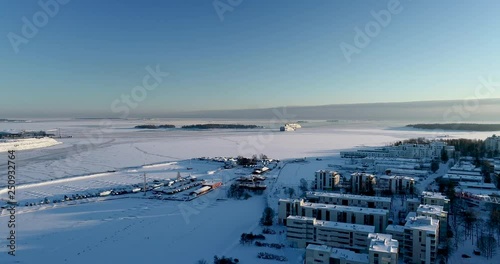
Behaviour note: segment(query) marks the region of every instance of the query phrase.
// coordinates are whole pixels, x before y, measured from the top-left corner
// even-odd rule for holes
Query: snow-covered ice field
[[[184,176],[188,174],[201,178],[230,180],[250,171],[219,170],[219,163],[190,160],[197,157],[244,156],[263,153],[272,158],[284,160],[307,157],[307,163],[289,163],[281,170],[273,170],[269,175],[271,179],[266,182],[270,188],[263,195],[240,201],[223,199],[227,186],[189,202],[151,200],[136,196],[120,199],[99,198],[85,199],[75,202],[28,207],[20,206],[16,215],[17,245],[16,257],[7,256],[6,239],[1,240],[0,263],[131,263],[137,261],[154,261],[162,263],[196,263],[200,258],[211,262],[214,255],[236,257],[243,263],[259,263],[256,254],[261,251],[287,256],[290,264],[300,262],[301,251],[289,248],[279,250],[240,245],[238,241],[242,232],[261,233],[258,221],[266,204],[276,208],[278,198],[283,197],[282,186],[297,186],[300,178],[312,179],[314,171],[327,168],[328,164],[343,162],[338,157],[339,151],[360,146],[378,146],[409,138],[443,136],[443,132],[428,131],[400,128],[400,125],[374,122],[330,123],[314,122],[306,123],[303,128],[293,132],[279,132],[264,121],[248,121],[236,123],[264,125],[264,129],[246,130],[214,130],[202,131],[177,129],[157,130],[139,130],[131,127],[147,123],[184,125],[209,122],[202,120],[115,120],[103,126],[100,120],[35,120],[28,123],[0,123],[0,131],[11,129],[43,130],[60,129],[61,133],[74,137],[57,139],[61,144],[50,147],[16,152],[17,200],[22,201],[42,199],[46,197],[82,192],[89,189],[110,188],[142,182],[142,173],[147,173],[149,180],[172,178],[179,172]],[[449,137],[478,138],[484,139],[494,132],[445,132]],[[4,211],[0,216],[0,237],[7,238],[8,213]],[[0,172],[6,176],[7,153],[0,153]],[[0,197],[5,198],[6,177],[0,177]],[[284,236],[276,235],[268,239],[285,244]],[[146,164],[159,164],[155,166],[143,166]]]

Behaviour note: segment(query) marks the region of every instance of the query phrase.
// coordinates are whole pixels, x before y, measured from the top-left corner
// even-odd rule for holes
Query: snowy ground
[[[172,178],[179,172],[207,179],[218,178],[228,181],[249,172],[239,170],[218,170],[220,164],[189,160],[196,157],[205,157],[249,155],[263,153],[272,158],[284,160],[281,170],[274,170],[268,174],[268,190],[262,195],[239,201],[223,199],[228,185],[190,202],[150,200],[135,195],[124,199],[94,198],[76,202],[28,207],[20,206],[16,215],[18,252],[16,257],[10,257],[5,246],[0,247],[0,263],[75,263],[106,262],[159,261],[163,263],[196,263],[200,258],[211,262],[214,255],[236,257],[243,263],[260,263],[256,257],[260,251],[287,256],[290,263],[300,263],[303,251],[287,248],[279,250],[238,244],[242,232],[260,233],[259,219],[266,204],[276,208],[278,198],[286,196],[282,187],[297,187],[301,177],[311,182],[315,170],[328,168],[328,164],[343,164],[337,154],[342,150],[362,146],[377,146],[412,137],[437,137],[438,132],[407,129],[388,129],[389,125],[357,122],[348,125],[315,123],[305,124],[303,129],[284,133],[272,127],[254,130],[217,130],[203,131],[175,129],[171,130],[132,130],[133,126],[153,122],[141,120],[114,121],[104,126],[97,120],[53,120],[42,122],[0,124],[0,130],[15,129],[49,130],[59,128],[63,135],[70,135],[74,138],[59,139],[63,144],[41,149],[17,152],[16,167],[18,190],[16,195],[20,201],[36,200],[48,196],[140,183],[144,171],[150,180]],[[447,134],[451,137],[485,138],[493,133],[456,132]],[[7,237],[8,214],[4,211],[0,217],[0,237]],[[178,125],[208,122],[201,120],[157,120],[156,124],[168,123]],[[286,243],[284,235],[269,235],[267,243]],[[6,155],[0,152],[0,171],[6,172]],[[1,177],[0,190],[7,185],[6,177]],[[252,122],[239,122],[266,126],[266,121]],[[307,157],[306,162],[293,162],[293,159]],[[150,167],[142,165],[161,162],[161,165]],[[5,199],[5,190],[0,191],[0,196]],[[274,227],[277,232],[283,227]]]
[[[0,140],[0,153],[5,152],[12,150],[20,151],[21,150],[28,150],[40,148],[45,148],[60,144],[62,143],[56,140],[51,138],[32,138],[28,139],[18,139]]]

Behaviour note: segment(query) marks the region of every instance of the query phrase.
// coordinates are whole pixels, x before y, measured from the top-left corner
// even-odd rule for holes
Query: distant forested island
[[[432,124],[412,124],[405,126],[420,129],[435,129],[448,130],[471,131],[500,131],[500,124],[486,124],[466,123],[436,123]]]
[[[182,126],[183,129],[250,129],[263,128],[262,126],[252,125],[232,124],[197,124],[195,125],[190,125]]]
[[[5,119],[0,119],[0,122],[11,122],[15,123],[26,122],[26,120],[21,120]]]
[[[137,129],[162,129],[171,128],[175,128],[175,125],[165,124],[163,125],[138,125],[134,127]]]

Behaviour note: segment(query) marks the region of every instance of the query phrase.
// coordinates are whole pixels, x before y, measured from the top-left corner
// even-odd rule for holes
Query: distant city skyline
[[[0,41],[1,77],[0,118],[40,116],[157,116],[196,111],[242,109],[258,109],[285,106],[310,106],[343,104],[500,98],[500,37],[496,32],[500,27],[499,2],[471,2],[442,1],[430,3],[403,0],[365,1],[226,1],[197,1],[193,0],[165,1],[117,1],[42,0],[38,1],[6,1],[1,3],[0,32],[4,40]]]

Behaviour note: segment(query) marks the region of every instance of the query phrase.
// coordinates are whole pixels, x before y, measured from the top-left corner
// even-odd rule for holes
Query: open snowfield
[[[196,263],[200,258],[211,262],[214,255],[236,257],[243,263],[260,263],[256,257],[259,252],[268,252],[278,255],[286,255],[290,263],[299,263],[303,251],[287,248],[281,250],[240,245],[238,241],[242,232],[261,233],[258,221],[265,206],[277,207],[277,198],[284,197],[283,187],[297,187],[301,177],[312,180],[314,171],[327,168],[329,164],[343,164],[338,154],[341,150],[364,146],[378,146],[409,138],[442,136],[443,132],[425,131],[397,128],[397,125],[371,122],[354,122],[346,124],[312,122],[304,124],[303,128],[294,132],[279,132],[264,121],[236,123],[263,125],[265,129],[245,130],[211,130],[205,131],[174,129],[160,130],[139,130],[131,127],[142,124],[185,124],[208,123],[202,120],[118,120],[104,125],[98,120],[58,120],[34,121],[27,123],[0,123],[0,130],[17,129],[47,130],[59,128],[62,134],[74,137],[58,139],[62,144],[44,148],[16,152],[16,197],[20,203],[69,194],[141,183],[143,173],[147,174],[148,180],[174,178],[179,171],[184,176],[190,175],[207,179],[220,179],[227,183],[224,187],[188,202],[145,199],[140,194],[119,198],[93,198],[57,204],[18,207],[16,214],[17,246],[16,257],[8,256],[5,238],[0,243],[0,263],[132,263],[136,261],[155,261],[161,263]],[[268,174],[268,190],[263,195],[240,201],[223,199],[229,182],[233,179],[251,172],[247,169],[220,170],[220,163],[192,160],[197,157],[246,156],[263,153],[271,158],[283,160],[281,170],[275,169]],[[445,132],[450,137],[485,138],[493,132]],[[3,211],[0,217],[0,238],[8,237],[7,229],[8,213]],[[0,153],[0,175],[6,174],[7,153]],[[2,176],[0,180],[0,198],[6,198],[7,178]],[[267,242],[287,244],[283,235],[274,235]],[[295,159],[307,157],[306,162],[290,162]],[[273,227],[278,232],[282,227]]]

